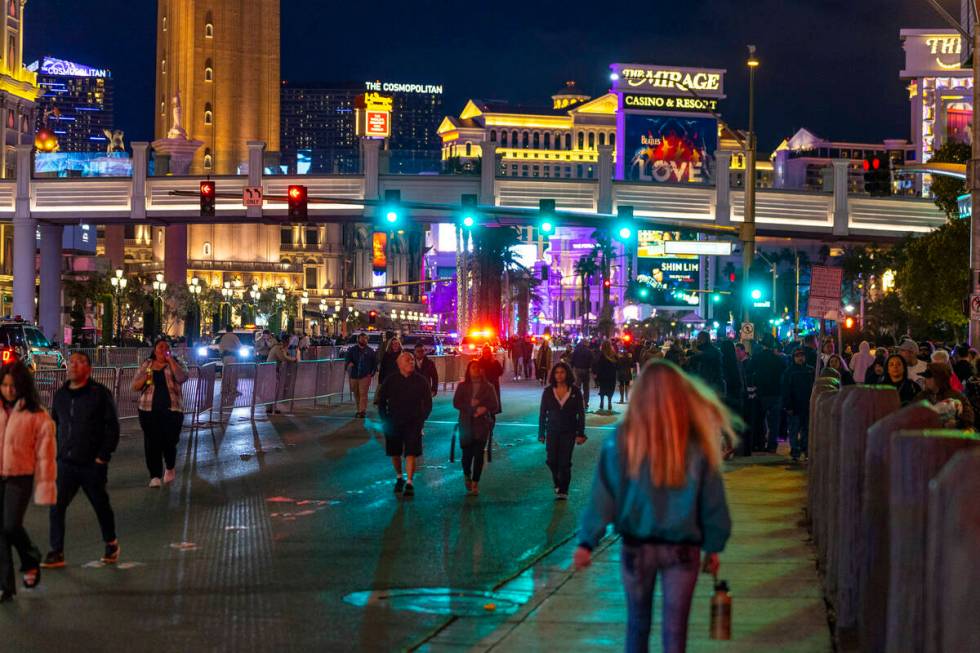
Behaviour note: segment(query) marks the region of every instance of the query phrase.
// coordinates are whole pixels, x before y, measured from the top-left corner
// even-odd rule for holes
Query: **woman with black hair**
[[[914,381],[908,378],[908,366],[904,358],[898,354],[892,354],[888,358],[885,364],[885,370],[887,378],[883,383],[894,386],[899,395],[901,405],[905,406],[912,402],[920,391],[921,387]]]
[[[134,378],[132,390],[140,393],[138,405],[139,422],[144,434],[144,446],[145,460],[150,477],[149,488],[157,488],[175,481],[176,450],[183,423],[183,403],[181,387],[188,377],[187,371],[183,364],[171,354],[169,343],[161,338],[155,343],[152,355],[139,368]]]
[[[462,452],[462,463],[467,493],[471,496],[479,495],[478,486],[484,464],[484,452],[487,446],[493,426],[495,415],[500,412],[495,387],[485,378],[483,367],[478,361],[472,359],[467,366],[464,381],[457,386],[452,404],[459,412],[459,435]]]
[[[54,422],[40,403],[32,376],[22,360],[0,369],[0,395],[3,410],[0,410],[0,518],[0,603],[12,600],[16,590],[12,552],[11,548],[16,548],[21,561],[23,583],[26,588],[35,588],[40,581],[41,554],[22,525],[33,488],[37,505],[53,505],[56,501],[56,439]]]
[[[585,435],[585,405],[581,391],[573,382],[572,368],[564,362],[559,362],[552,370],[549,377],[549,383],[542,395],[539,418],[539,441],[546,444],[547,456],[547,464],[552,473],[556,500],[567,500],[571,476],[572,455],[575,445],[583,445],[587,439]]]

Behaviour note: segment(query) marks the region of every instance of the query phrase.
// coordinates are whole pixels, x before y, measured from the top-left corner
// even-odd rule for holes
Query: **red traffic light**
[[[373,318],[377,317],[378,313],[376,312],[378,311],[373,310],[369,311],[369,317]]]
[[[869,171],[871,166],[870,167],[870,163],[866,158],[862,163],[863,168],[865,172]]]
[[[632,336],[629,332],[625,332],[622,337],[622,341],[627,344],[631,342],[632,338]]]
[[[606,288],[610,288],[611,286],[611,281],[608,279],[607,279],[603,281],[603,287]]]
[[[302,198],[304,194],[303,188],[299,186],[290,186],[288,190],[289,198],[295,201]]]
[[[214,181],[208,180],[201,181],[199,186],[200,192],[200,215],[203,217],[214,217],[216,206],[216,185]]]
[[[879,158],[875,157],[872,161],[872,168],[877,171],[880,167],[881,163]]]
[[[214,197],[216,189],[215,186],[215,182],[211,181],[201,181],[200,184],[200,194],[205,197]]]
[[[428,303],[428,296],[426,295],[421,295],[421,302],[424,304]]]
[[[845,317],[844,325],[846,329],[850,329],[853,328],[855,321],[853,317],[847,317],[846,319]]]
[[[290,185],[287,190],[288,217],[292,218],[305,219],[308,215],[308,198],[307,187],[302,185]]]

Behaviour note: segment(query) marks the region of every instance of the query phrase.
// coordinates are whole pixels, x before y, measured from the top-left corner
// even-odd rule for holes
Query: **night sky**
[[[726,99],[720,110],[730,124],[744,128],[747,112],[746,43],[756,43],[762,64],[757,79],[759,149],[767,152],[802,125],[821,136],[837,140],[880,141],[885,138],[909,138],[908,96],[898,75],[904,59],[898,35],[901,27],[936,27],[944,25],[925,0],[702,0],[669,3],[528,2],[456,3],[435,0],[352,2],[325,2],[321,0],[282,0],[282,76],[292,82],[376,79],[444,84],[446,113],[458,113],[466,99],[474,97],[540,105],[569,78],[594,96],[608,90],[608,64],[615,61],[726,68]],[[27,5],[27,30],[24,56],[27,63],[45,53],[96,67],[110,67],[115,80],[117,127],[125,130],[128,140],[152,140],[153,120],[156,1],[147,0],[30,0]],[[944,5],[958,17],[959,0],[944,0]],[[598,5],[616,9],[602,16],[592,11]]]

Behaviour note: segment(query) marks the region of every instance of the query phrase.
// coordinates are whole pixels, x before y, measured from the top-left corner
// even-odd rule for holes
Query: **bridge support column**
[[[833,236],[847,236],[849,232],[848,199],[849,160],[833,160],[833,188],[834,192],[833,201]]]
[[[44,335],[51,341],[63,342],[62,307],[62,240],[64,227],[62,225],[42,224],[40,228],[41,237],[40,256],[39,324]]]
[[[731,217],[730,182],[731,151],[717,150],[715,154],[716,167],[715,184],[716,188],[715,207],[715,221],[717,225],[731,225]]]
[[[16,184],[14,226],[13,269],[13,315],[21,315],[24,319],[33,321],[35,317],[35,284],[36,222],[30,215],[30,183],[32,171],[31,157],[33,145],[20,144],[16,148]]]
[[[105,234],[104,239],[105,255],[109,262],[110,269],[122,268],[124,263],[125,229],[124,225],[105,225]]]
[[[496,151],[498,146],[495,140],[481,145],[481,176],[480,193],[478,199],[479,204],[492,206],[495,202],[495,181],[497,173],[497,166]]]
[[[613,175],[613,145],[600,145],[598,148],[598,192],[596,206],[597,213],[611,214],[613,211],[613,191],[612,187]]]
[[[165,250],[164,273],[166,284],[187,284],[187,225],[171,225],[166,227],[165,238]]]

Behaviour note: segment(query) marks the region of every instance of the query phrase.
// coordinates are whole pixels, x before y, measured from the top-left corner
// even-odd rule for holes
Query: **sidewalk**
[[[709,600],[713,590],[710,576],[700,576],[690,618],[688,651],[733,651],[826,652],[832,650],[826,611],[820,592],[812,548],[807,544],[806,530],[799,525],[805,494],[805,476],[801,468],[788,468],[783,457],[758,456],[736,461],[726,466],[726,486],[734,525],[733,534],[723,555],[720,576],[729,581],[733,603],[733,640],[725,643],[708,639]],[[575,574],[569,566],[575,543],[572,539],[502,589],[533,589],[533,596],[521,610],[489,632],[491,618],[460,618],[423,646],[421,651],[623,651],[625,635],[625,601],[620,580],[618,540],[610,537],[598,548],[589,569]],[[650,650],[660,650],[659,634],[661,598],[658,586]]]

